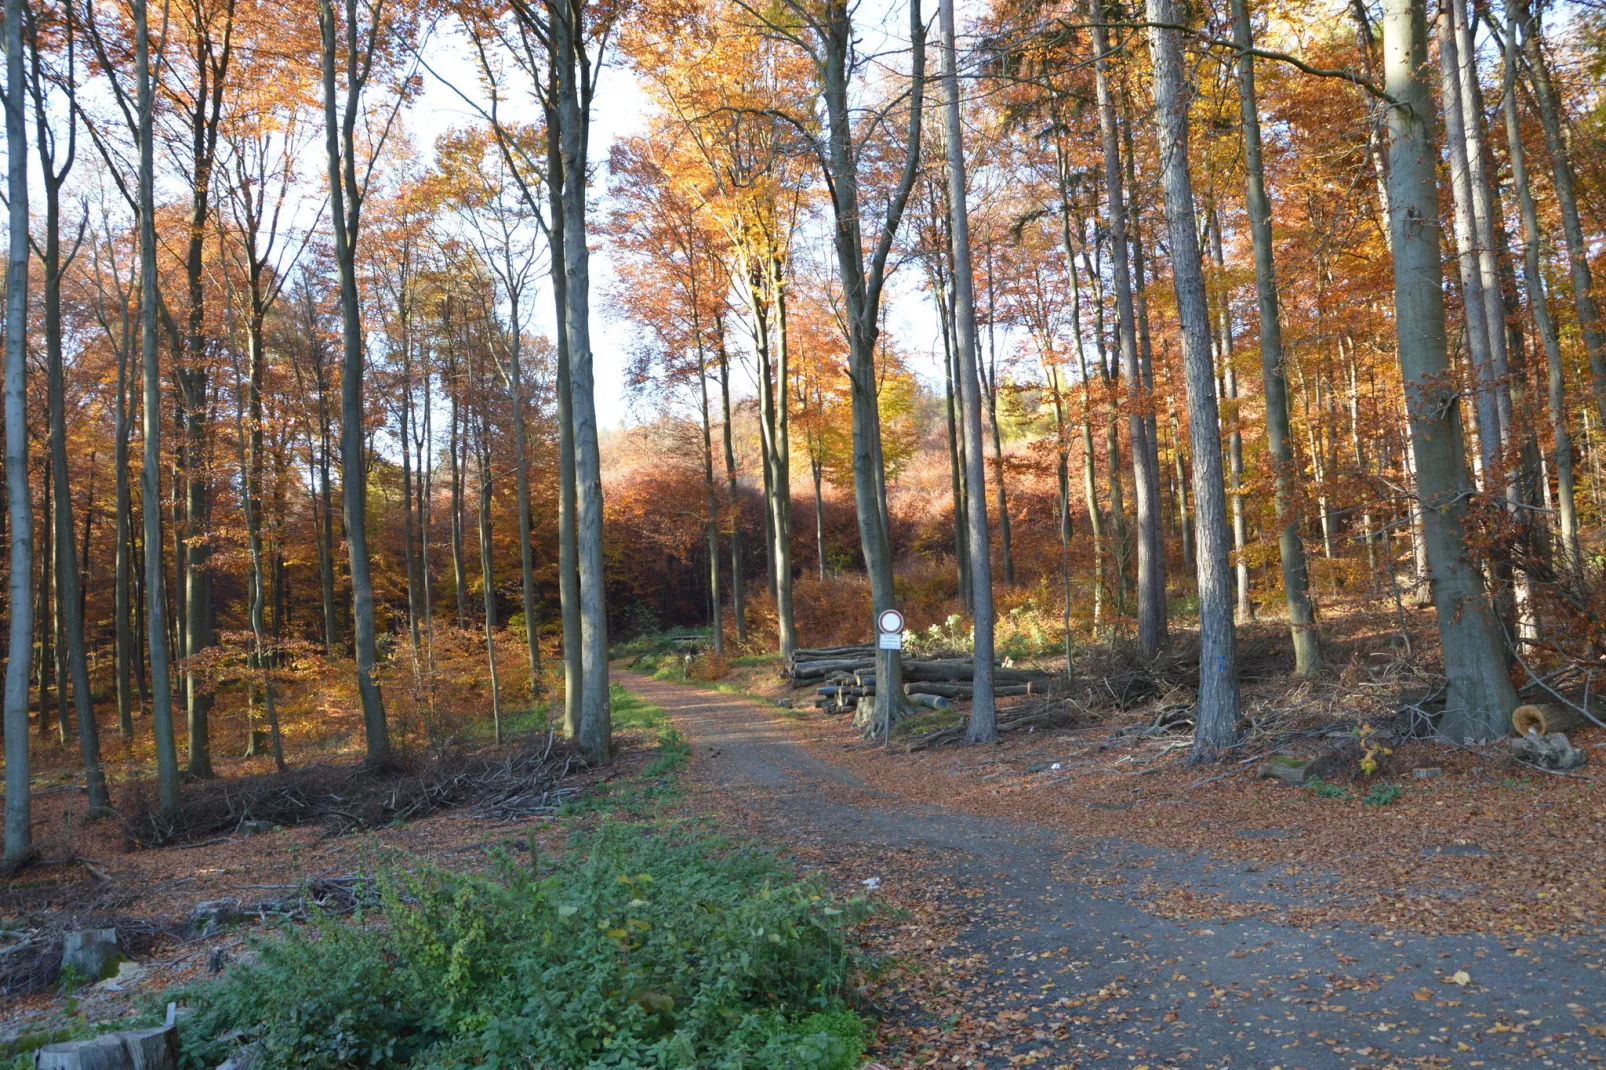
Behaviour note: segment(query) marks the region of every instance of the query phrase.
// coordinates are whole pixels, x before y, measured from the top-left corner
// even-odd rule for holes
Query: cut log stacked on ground
[[[797,651],[789,663],[789,677],[794,688],[816,684],[815,706],[831,712],[841,712],[856,708],[858,699],[876,694],[874,647],[863,645]],[[974,662],[968,658],[932,659],[903,659],[906,696],[929,699],[971,699]],[[994,667],[995,694],[1002,696],[1044,694],[1053,676],[1042,670],[1007,667]],[[929,701],[919,701],[923,705],[936,705]]]

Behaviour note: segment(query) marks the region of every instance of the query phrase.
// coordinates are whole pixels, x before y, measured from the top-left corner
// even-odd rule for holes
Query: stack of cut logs
[[[832,713],[855,709],[859,699],[876,694],[875,647],[870,644],[796,650],[787,665],[792,687],[815,686],[816,694],[814,705]],[[971,699],[974,664],[971,658],[956,658],[921,660],[905,657],[902,662],[906,696],[914,703],[940,709],[948,706],[953,699]],[[994,693],[1000,697],[1044,693],[1052,676],[1044,670],[994,667]]]

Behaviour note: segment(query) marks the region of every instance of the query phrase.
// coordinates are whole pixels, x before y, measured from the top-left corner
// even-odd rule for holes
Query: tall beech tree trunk
[[[732,611],[735,639],[738,644],[746,643],[745,598],[745,584],[743,572],[743,544],[738,484],[731,415],[731,395],[729,379],[729,359],[724,339],[724,330],[722,322],[719,329],[718,368],[721,397],[722,437],[727,489],[728,507],[732,516],[730,542],[732,582]]]
[[[1280,302],[1275,265],[1270,203],[1265,182],[1254,65],[1252,27],[1246,0],[1232,0],[1234,43],[1238,47],[1237,78],[1246,175],[1246,202],[1254,261],[1259,312],[1259,332],[1268,454],[1273,468],[1274,491],[1279,525],[1278,544],[1283,583],[1297,674],[1308,677],[1322,668],[1320,639],[1310,594],[1305,549],[1300,535],[1296,508],[1298,475],[1293,454],[1280,318]]]
[[[592,72],[582,38],[585,0],[549,0],[552,45],[557,55],[557,110],[563,182],[562,194],[565,290],[566,306],[563,329],[567,336],[571,419],[574,435],[577,561],[579,577],[581,680],[579,740],[582,751],[593,760],[605,760],[611,752],[611,711],[609,695],[606,599],[603,554],[603,503],[594,393],[589,310],[589,254],[586,229],[587,145]]]
[[[60,193],[75,157],[77,115],[70,95],[67,104],[69,112],[65,155],[61,154],[46,113],[47,95],[41,65],[37,21],[29,26],[37,152],[45,197],[45,237],[40,252],[42,260],[47,388],[49,474],[55,501],[53,522],[56,604],[60,633],[58,652],[66,671],[57,674],[58,694],[64,694],[70,679],[81,757],[85,768],[88,818],[94,821],[110,813],[105,776],[100,762],[98,728],[92,706],[80,585],[82,577],[74,543],[73,504],[67,457],[61,284],[63,272]],[[66,75],[70,86],[75,73],[69,51]],[[88,509],[93,509],[92,489]]]
[[[879,311],[887,260],[918,171],[925,74],[925,25],[918,0],[909,0],[911,80],[907,131],[901,170],[876,234],[867,246],[860,209],[859,173],[860,153],[855,143],[851,95],[854,31],[851,6],[845,0],[829,0],[811,17],[822,46],[821,90],[827,127],[822,163],[827,172],[832,201],[833,239],[845,311],[852,418],[852,446],[855,498],[862,547],[875,615],[896,605],[887,521],[875,353],[880,333]],[[902,708],[902,661],[898,651],[877,651],[877,696],[870,716],[858,718],[867,735],[887,737]]]
[[[976,359],[962,360],[959,377],[963,434],[968,450],[965,477],[967,496],[967,534],[972,582],[973,646],[973,695],[967,734],[969,743],[989,743],[998,741],[993,689],[994,631],[990,538],[987,522],[985,474],[982,457],[982,400]],[[945,92],[944,117],[946,161],[954,256],[956,351],[967,358],[978,353],[967,198],[967,186],[957,69],[953,0],[940,0],[941,77]],[[1001,460],[995,452],[1001,511],[1004,507]],[[997,442],[996,408],[994,412],[995,447]]]
[[[5,360],[5,468],[9,554],[7,659],[4,687],[4,740],[6,770],[4,859],[8,862],[24,861],[31,849],[31,801],[28,714],[34,616],[32,591],[34,526],[27,468],[27,322],[29,265],[28,160],[24,106],[23,6],[21,0],[4,0],[5,55],[7,64],[5,106],[8,164],[8,261],[6,279]]]
[[[357,0],[345,0],[346,78],[344,107],[337,96],[337,26],[332,0],[319,0],[322,53],[322,79],[331,221],[339,279],[343,332],[341,391],[341,467],[344,516],[352,592],[355,666],[366,740],[366,761],[371,767],[389,764],[391,751],[382,693],[376,676],[377,658],[374,599],[367,537],[365,427],[363,401],[364,349],[360,302],[356,279],[356,250],[365,190],[357,177],[355,131],[372,56],[373,40],[359,25]]]
[[[171,813],[179,806],[179,778],[172,720],[171,668],[164,571],[162,565],[161,501],[161,406],[158,343],[157,243],[154,218],[154,99],[149,58],[148,0],[131,0],[135,46],[135,79],[137,88],[139,172],[137,194],[140,235],[140,307],[143,384],[143,435],[142,500],[147,634],[150,668],[151,710],[157,757],[159,806],[164,813]]]
[[[1389,174],[1397,347],[1405,388],[1414,452],[1426,552],[1448,683],[1447,708],[1440,731],[1459,742],[1504,736],[1516,702],[1498,626],[1485,599],[1480,572],[1467,557],[1464,533],[1466,487],[1458,395],[1446,377],[1448,361],[1442,279],[1432,99],[1420,73],[1427,55],[1427,28],[1423,0],[1386,0],[1383,30],[1386,90],[1396,103],[1389,109]]]
[[[1200,626],[1200,674],[1193,759],[1214,760],[1235,739],[1239,712],[1232,569],[1215,381],[1210,352],[1210,328],[1188,158],[1189,104],[1178,31],[1171,28],[1184,20],[1174,0],[1147,0],[1156,125],[1175,291],[1182,337],[1182,359],[1189,410],[1192,449]]]
[[[1108,71],[1110,52],[1100,0],[1090,0],[1095,79],[1102,143],[1106,205],[1115,289],[1122,376],[1125,380],[1129,445],[1132,457],[1137,528],[1138,632],[1139,646],[1145,657],[1155,657],[1165,630],[1165,590],[1163,550],[1160,539],[1158,479],[1154,452],[1148,443],[1148,425],[1143,413],[1145,399],[1136,330],[1120,146],[1120,134]],[[1112,467],[1112,483],[1119,481]]]

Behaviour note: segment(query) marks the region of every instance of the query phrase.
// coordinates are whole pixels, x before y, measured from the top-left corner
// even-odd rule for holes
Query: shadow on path
[[[1425,936],[1386,928],[1300,930],[1259,919],[1180,923],[1145,913],[1143,884],[1183,885],[1235,900],[1297,899],[1257,865],[1162,851],[1120,841],[1076,840],[1030,821],[1006,822],[907,802],[809,754],[775,711],[738,697],[617,672],[618,682],[667,711],[690,742],[699,776],[751,798],[760,834],[782,847],[803,837],[888,851],[919,851],[962,893],[949,907],[966,925],[953,955],[983,955],[992,981],[976,985],[974,1015],[1002,1015],[1014,1023],[1010,1045],[999,1044],[978,1066],[1072,1065],[1220,1067],[1565,1066],[1599,1064],[1606,1053],[1606,982],[1601,969],[1606,933],[1590,933],[1587,940],[1513,942],[1512,936]],[[1464,970],[1470,983],[1452,982]]]

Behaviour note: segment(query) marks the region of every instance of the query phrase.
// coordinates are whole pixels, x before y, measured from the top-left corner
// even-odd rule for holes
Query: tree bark
[[[58,167],[57,146],[46,117],[46,94],[41,73],[36,21],[30,27],[37,148],[45,196],[45,235],[42,249],[45,343],[46,350],[49,475],[54,493],[54,545],[56,608],[63,643],[57,649],[67,671],[57,675],[58,694],[64,694],[70,678],[81,756],[85,770],[89,820],[96,820],[110,813],[105,776],[100,762],[98,732],[90,689],[80,584],[80,565],[75,550],[72,493],[67,460],[61,295],[62,270],[60,190],[74,162],[76,112],[70,112],[67,150]],[[69,80],[76,73],[68,66]]]
[[[1265,182],[1253,54],[1253,34],[1246,0],[1232,0],[1234,41],[1240,50],[1237,73],[1246,175],[1246,202],[1255,267],[1259,317],[1259,330],[1268,453],[1273,467],[1274,491],[1279,525],[1279,553],[1290,631],[1295,653],[1296,674],[1310,676],[1322,668],[1320,637],[1310,596],[1306,557],[1296,514],[1297,474],[1292,446],[1280,316],[1280,299],[1276,275],[1270,204]]]
[[[23,10],[22,0],[4,0],[5,51],[7,67],[5,101],[8,167],[8,262],[6,280],[5,379],[5,467],[9,552],[7,660],[4,687],[4,742],[6,769],[4,860],[21,863],[31,851],[31,801],[28,712],[34,616],[32,584],[34,527],[27,467],[27,322],[29,265],[28,152],[24,115]]]
[[[343,352],[341,386],[341,467],[344,516],[352,593],[355,667],[364,720],[367,762],[371,767],[389,764],[391,753],[383,699],[375,673],[377,665],[374,600],[367,540],[366,468],[363,397],[364,348],[355,260],[364,191],[357,181],[355,131],[373,40],[368,37],[368,57],[364,57],[363,35],[357,24],[356,0],[346,0],[347,77],[343,110],[337,98],[336,74],[337,30],[332,0],[319,0],[322,53],[322,74],[331,219],[339,278],[343,331]]]
[[[1210,330],[1188,157],[1189,90],[1185,84],[1178,30],[1170,29],[1184,18],[1173,0],[1146,0],[1154,74],[1153,87],[1162,181],[1173,266],[1173,281],[1182,336],[1182,359],[1190,416],[1190,438],[1192,446],[1200,625],[1200,674],[1193,759],[1214,760],[1236,737],[1239,706],[1230,543],[1214,373],[1210,355]]]
[[[1165,626],[1165,591],[1163,549],[1160,542],[1158,480],[1144,412],[1146,401],[1139,359],[1133,298],[1119,134],[1113,93],[1108,79],[1109,47],[1099,0],[1090,0],[1095,77],[1103,151],[1106,202],[1116,300],[1122,375],[1125,379],[1129,445],[1133,465],[1137,520],[1138,634],[1140,650],[1150,659],[1158,653]]]
[[[579,733],[580,748],[592,760],[605,760],[611,752],[611,714],[609,690],[605,575],[603,557],[603,502],[595,409],[589,311],[589,254],[586,231],[586,149],[589,121],[591,70],[582,39],[584,0],[558,0],[549,3],[554,47],[558,53],[557,96],[563,182],[565,307],[564,328],[567,337],[575,452],[576,530],[578,553],[582,687]]]
[[[1505,25],[1503,103],[1512,185],[1518,197],[1521,224],[1525,287],[1536,330],[1546,357],[1548,413],[1553,437],[1560,542],[1565,570],[1575,577],[1582,560],[1578,529],[1572,450],[1566,407],[1564,366],[1556,326],[1550,315],[1540,259],[1542,233],[1527,169],[1516,96],[1516,80],[1518,65],[1517,18],[1509,17]]]
[[[1504,736],[1516,701],[1498,628],[1485,600],[1480,572],[1467,558],[1463,525],[1467,495],[1458,396],[1444,376],[1448,365],[1441,266],[1432,100],[1420,73],[1426,58],[1426,17],[1422,0],[1386,0],[1384,24],[1385,87],[1396,103],[1389,111],[1389,171],[1397,346],[1404,381],[1417,473],[1426,551],[1449,689],[1442,733],[1459,742]]]
[[[1552,186],[1562,221],[1576,315],[1591,369],[1599,422],[1606,424],[1606,331],[1602,327],[1589,260],[1590,249],[1581,220],[1576,189],[1577,181],[1563,127],[1563,111],[1550,75],[1539,26],[1526,0],[1515,0],[1512,10],[1522,33],[1522,41],[1552,167]]]
[[[138,121],[141,336],[143,380],[143,436],[142,503],[144,533],[147,643],[149,650],[152,722],[156,745],[159,807],[169,814],[179,805],[179,780],[172,721],[171,675],[164,571],[162,567],[161,501],[161,424],[160,369],[157,332],[158,300],[157,243],[154,220],[154,98],[149,59],[148,0],[132,0]]]
[[[965,477],[967,497],[967,536],[972,584],[973,648],[974,667],[972,703],[967,731],[968,743],[990,743],[998,740],[993,690],[994,630],[990,538],[987,524],[985,474],[982,458],[982,401],[976,359],[963,359],[959,376],[963,432],[968,450]],[[962,137],[953,0],[939,0],[946,161],[954,254],[956,351],[967,357],[978,353],[967,198],[966,167]],[[1001,457],[997,457],[1000,509],[1004,509]],[[993,434],[997,445],[996,409]]]

